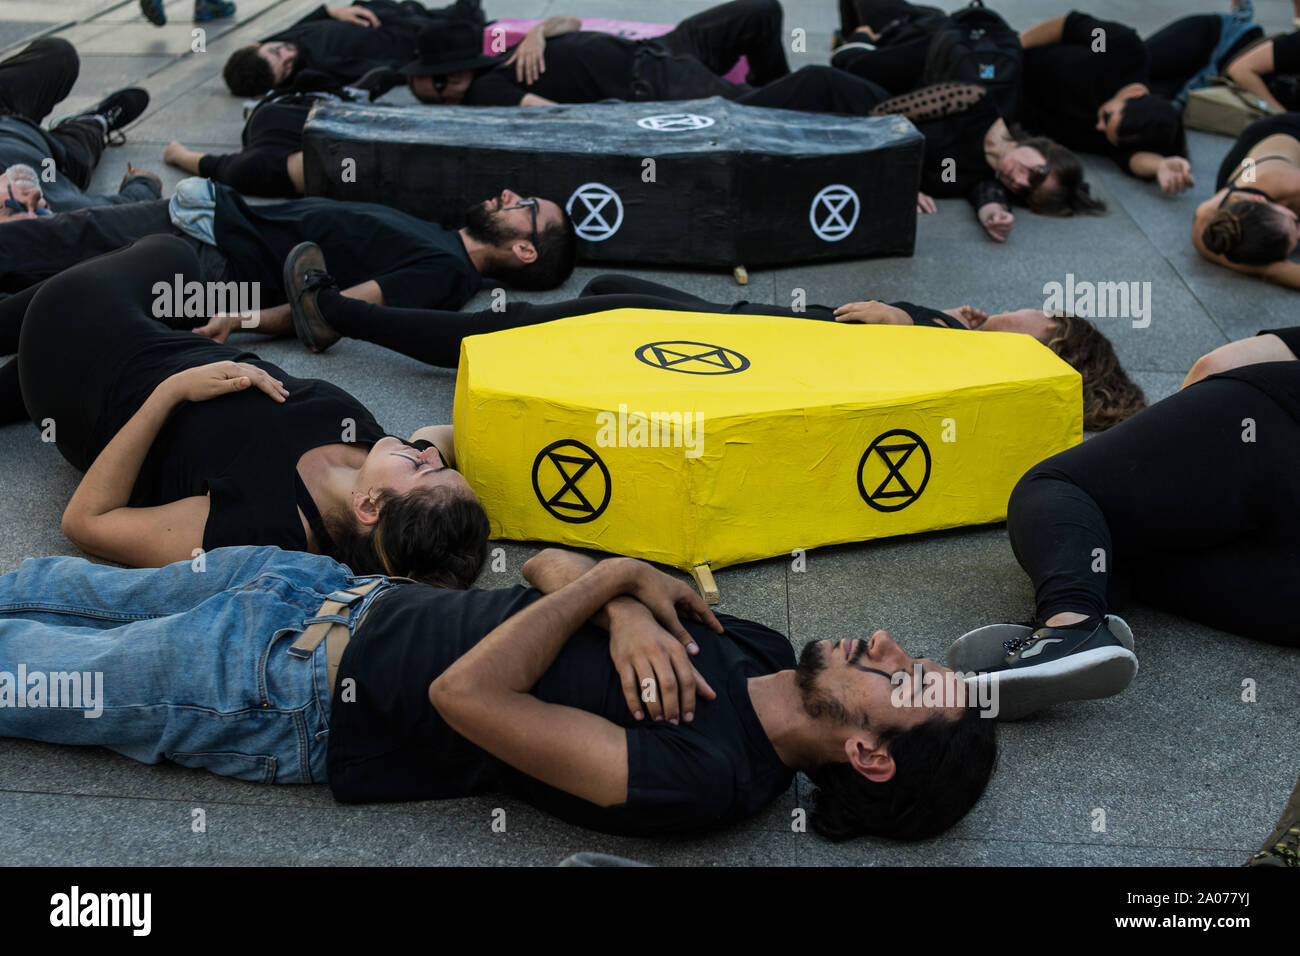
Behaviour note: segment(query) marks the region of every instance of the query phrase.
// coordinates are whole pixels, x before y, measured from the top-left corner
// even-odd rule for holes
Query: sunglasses
[[[1045,164],[1028,168],[1028,183],[1031,190],[1038,188],[1046,179],[1050,173],[1050,169],[1048,165]]]
[[[37,216],[47,216],[52,214],[52,211],[47,208],[38,206],[33,210],[17,200],[14,195],[12,184],[8,185],[9,198],[3,201],[4,207],[18,213],[24,213],[33,212]]]
[[[501,211],[511,211],[526,208],[530,209],[531,217],[531,239],[534,249],[538,249],[537,210],[539,203],[538,199],[522,199],[517,205],[509,207],[503,207]]]

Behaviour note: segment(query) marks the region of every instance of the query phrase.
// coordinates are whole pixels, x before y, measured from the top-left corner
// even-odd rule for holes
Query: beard
[[[465,213],[465,228],[470,237],[477,241],[493,247],[500,246],[515,237],[513,233],[501,220],[498,212],[488,207],[492,200],[488,200],[472,206]]]
[[[819,642],[813,642],[803,647],[795,672],[795,683],[800,693],[802,705],[808,716],[814,720],[826,718],[837,724],[849,724],[849,713],[839,700],[817,686],[817,678],[828,666],[826,647]]]

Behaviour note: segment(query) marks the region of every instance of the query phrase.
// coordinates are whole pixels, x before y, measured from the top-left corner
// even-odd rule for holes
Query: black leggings
[[[811,112],[835,113],[865,116],[878,104],[889,98],[888,92],[878,84],[828,66],[813,65],[804,67],[762,87],[749,91],[736,98],[736,102],[747,105]]]
[[[322,315],[341,335],[374,343],[431,365],[454,368],[458,365],[462,338],[466,337],[621,308],[785,316],[834,320],[832,309],[811,304],[804,313],[776,306],[740,302],[729,305],[717,304],[649,281],[622,276],[602,276],[592,280],[577,299],[548,304],[509,303],[503,311],[486,310],[474,312],[396,308],[369,304],[328,289],[320,293],[317,300]]]
[[[932,37],[930,32],[908,31],[902,42],[891,43],[888,36],[882,36],[875,50],[850,49],[837,54],[832,61],[835,67],[877,84],[894,96],[920,87],[928,50]],[[931,8],[920,8],[901,0],[852,0],[841,0],[842,37],[846,41],[864,39],[849,35],[860,26],[868,26],[878,34],[894,20],[909,20],[938,13]]]
[[[1037,465],[1022,478],[1011,495],[1007,524],[1014,553],[1034,584],[1038,619],[1069,611],[1098,616],[1132,596],[1160,608],[1225,631],[1280,644],[1300,645],[1300,618],[1295,609],[1300,558],[1300,424],[1267,395],[1244,381],[1214,376],[1156,404],[1123,423]],[[1255,442],[1243,441],[1244,419],[1253,419]],[[1296,376],[1300,376],[1300,362],[1292,362]]]
[[[27,416],[40,427],[47,418],[55,421],[57,448],[77,469],[86,470],[111,434],[166,375],[175,370],[168,362],[183,353],[192,357],[185,367],[243,356],[240,350],[206,340],[188,330],[196,319],[159,319],[153,315],[154,285],[161,278],[198,276],[198,259],[186,241],[170,236],[150,236],[129,247],[76,266],[23,295],[30,300],[27,320],[22,322],[17,355],[4,372],[16,371]],[[132,407],[107,408],[112,395]]]
[[[1206,66],[1221,36],[1223,18],[1216,14],[1201,14],[1181,18],[1165,26],[1144,41],[1148,58],[1148,84],[1153,93],[1172,100],[1192,78]],[[1257,26],[1244,33],[1215,67],[1220,70],[1247,45],[1263,36],[1263,29]]]
[[[749,71],[746,82],[759,87],[789,73],[782,29],[783,13],[779,0],[733,0],[689,17],[658,40],[674,53],[692,55],[719,76],[726,75],[742,55],[748,59]]]

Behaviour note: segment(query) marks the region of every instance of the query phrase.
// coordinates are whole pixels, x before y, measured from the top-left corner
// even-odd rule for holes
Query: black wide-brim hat
[[[426,27],[416,36],[417,58],[400,69],[400,73],[408,77],[440,75],[495,66],[503,60],[504,54],[495,56],[482,53],[483,34],[480,27],[462,21]]]

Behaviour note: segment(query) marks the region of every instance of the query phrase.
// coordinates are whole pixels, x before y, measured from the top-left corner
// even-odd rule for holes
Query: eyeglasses
[[[1031,190],[1035,189],[1043,183],[1050,173],[1049,165],[1043,164],[1038,166],[1028,167],[1028,185]]]
[[[531,215],[531,239],[534,249],[538,249],[537,212],[539,201],[536,199],[522,199],[517,205],[509,207],[503,207],[502,211],[512,211],[524,208],[529,208]]]
[[[33,212],[38,216],[47,216],[52,214],[52,210],[37,205],[34,210],[29,208],[15,198],[13,190],[12,184],[8,185],[9,198],[3,201],[3,206],[17,213],[24,213]]]
[[[449,76],[445,74],[441,75],[435,75],[431,78],[435,90],[441,95],[445,89],[448,83]]]

